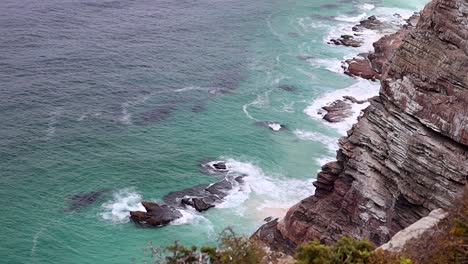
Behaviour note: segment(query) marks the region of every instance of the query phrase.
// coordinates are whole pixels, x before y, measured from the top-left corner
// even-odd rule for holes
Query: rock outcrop
[[[415,13],[406,21],[407,23],[400,28],[397,32],[384,36],[377,41],[373,43],[374,51],[368,54],[360,54],[352,59],[345,60],[344,66],[346,75],[355,76],[370,80],[376,80],[381,78],[381,74],[385,71],[386,64],[391,58],[396,50],[401,44],[405,36],[415,27],[417,22],[419,19],[419,13]]]
[[[317,238],[325,243],[332,243],[345,234],[361,239],[366,238],[378,245],[385,243],[395,234],[438,208],[450,208],[453,202],[463,191],[468,175],[468,0],[433,0],[423,11],[416,28],[406,34],[387,66],[383,67],[380,95],[370,100],[370,105],[345,138],[339,139],[340,148],[337,152],[337,160],[323,166],[315,183],[316,191],[314,195],[303,200],[291,208],[277,226],[277,237],[285,238],[297,244]],[[257,237],[268,244],[271,238]]]
[[[130,219],[136,223],[145,226],[150,226],[157,227],[166,225],[175,220],[184,216],[178,210],[171,206],[165,205],[159,205],[153,202],[140,202],[146,210],[146,212],[140,211],[130,211]]]

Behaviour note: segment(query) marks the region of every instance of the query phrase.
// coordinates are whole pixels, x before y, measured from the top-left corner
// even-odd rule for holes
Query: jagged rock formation
[[[386,71],[386,64],[390,59],[396,50],[401,44],[405,36],[415,27],[417,22],[419,19],[419,13],[415,13],[407,20],[407,24],[403,25],[398,31],[392,34],[386,35],[374,43],[373,42],[374,52],[368,53],[360,54],[352,59],[345,60],[345,74],[352,76],[357,76],[366,79],[373,80],[380,79],[382,73]]]
[[[277,224],[277,233],[270,231],[279,239],[286,238],[297,244],[314,239],[330,244],[344,234],[359,238],[368,238],[378,246],[387,241],[398,232],[438,208],[449,208],[457,196],[461,194],[468,176],[468,0],[435,0],[426,6],[416,27],[405,36],[383,73],[380,95],[370,100],[371,105],[365,110],[363,115],[348,133],[347,137],[341,138],[336,161],[326,164],[315,181],[316,193],[293,206],[282,221]],[[256,237],[267,243],[260,235]]]

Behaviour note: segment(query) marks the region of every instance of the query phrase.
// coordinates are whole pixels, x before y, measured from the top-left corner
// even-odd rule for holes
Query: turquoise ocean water
[[[350,78],[341,73],[340,60],[367,50],[380,35],[365,31],[366,46],[357,49],[327,45],[326,39],[343,33],[360,20],[372,14],[392,23],[402,23],[394,14],[409,15],[423,6],[422,1],[321,1],[315,0],[279,1],[211,0],[189,1],[100,1],[70,0],[19,1],[7,0],[0,3],[0,197],[2,212],[0,218],[0,263],[143,263],[148,254],[142,250],[149,244],[164,246],[176,240],[186,244],[214,244],[219,231],[228,226],[243,234],[252,234],[267,216],[282,216],[289,206],[313,193],[312,182],[321,164],[333,158],[337,140],[355,120],[355,116],[343,123],[331,126],[324,123],[316,113],[319,107],[345,94],[363,98],[378,94],[378,84]],[[220,180],[217,176],[204,174],[199,167],[204,161],[226,159],[230,168],[248,175],[242,190],[236,190],[218,207],[202,213],[184,209],[184,217],[173,224],[162,228],[139,228],[128,220],[128,211],[141,208],[140,200],[160,201],[166,193]],[[70,197],[78,193],[106,190],[99,200],[74,212],[67,211]],[[259,121],[273,121],[287,126],[288,130],[279,132],[254,124]],[[283,85],[293,87],[294,91],[279,89]]]

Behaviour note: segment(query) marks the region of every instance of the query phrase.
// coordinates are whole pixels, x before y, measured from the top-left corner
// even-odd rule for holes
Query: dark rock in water
[[[147,212],[137,211],[130,211],[130,218],[135,222],[142,225],[154,226],[155,227],[166,225],[175,220],[183,216],[178,210],[171,206],[165,205],[159,205],[153,202],[142,202],[142,204],[145,208]]]
[[[164,104],[155,108],[145,112],[142,114],[142,118],[145,124],[147,124],[155,122],[160,122],[168,118],[172,112],[173,111],[177,109],[177,104],[174,102],[171,102]]]
[[[245,79],[245,77],[243,69],[238,67],[235,67],[228,70],[223,71],[216,75],[215,80],[212,85],[212,86],[217,88],[211,92],[217,94],[224,94],[228,93],[237,88],[239,82],[240,82]]]
[[[296,92],[297,90],[297,88],[295,86],[283,84],[284,85],[280,85],[277,87],[285,91],[292,92]]]
[[[354,36],[350,35],[341,35],[340,38],[336,39],[331,39],[329,43],[331,44],[348,46],[353,47],[360,47],[363,43],[363,41],[358,39],[355,39]]]
[[[268,217],[267,217],[263,220],[266,222],[270,222],[272,219],[272,217],[270,216]]]
[[[242,179],[248,175],[240,175],[242,176],[238,176],[234,178],[235,181],[242,184],[243,182],[244,184],[244,179]]]
[[[205,211],[213,207],[215,207],[214,203],[219,202],[221,199],[214,195],[211,195],[206,197],[200,198],[201,197],[186,198],[182,199],[180,203],[191,206],[200,212]]]
[[[368,29],[374,30],[378,30],[383,28],[383,23],[379,20],[373,15],[364,20],[360,21],[358,25],[356,25],[351,29],[354,31],[361,31],[363,28]]]
[[[203,184],[185,189],[184,190],[171,192],[164,196],[163,199],[164,203],[175,206],[180,206],[181,200],[185,198],[186,197],[197,197],[201,196],[206,195],[205,189],[210,185],[207,184]]]
[[[219,162],[214,164],[213,163],[213,167],[217,169],[218,170],[226,170],[227,168],[226,163],[224,162]]]
[[[228,172],[229,172],[229,170],[226,164],[226,161],[212,161],[202,164],[201,167],[203,168],[203,172],[211,174],[224,174]]]
[[[268,246],[272,251],[283,252],[289,255],[293,255],[295,251],[297,245],[293,242],[288,239],[279,231],[277,227],[278,223],[278,218],[269,221],[260,227],[251,237],[254,241],[262,243]]]
[[[334,9],[338,8],[338,5],[334,4],[323,4],[325,5],[321,5],[320,8],[323,9]]]
[[[254,123],[254,124],[258,126],[268,127],[270,129],[274,131],[282,131],[287,130],[287,127],[284,125],[277,123],[269,121],[258,121]]]
[[[222,198],[226,196],[227,195],[227,191],[231,190],[233,188],[232,183],[225,179],[223,179],[223,180],[213,184],[206,188],[206,192],[207,190],[209,193],[217,195],[217,196]]]
[[[107,190],[101,190],[99,191],[95,191],[87,193],[77,194],[72,196],[68,198],[71,205],[64,211],[78,211],[82,208],[97,202],[109,191]]]
[[[301,35],[299,33],[295,32],[288,32],[288,35],[291,37],[298,37]]]
[[[194,113],[199,113],[204,111],[205,109],[206,108],[202,105],[194,105],[193,107],[192,105],[191,111]]]
[[[368,100],[359,100],[352,96],[343,96],[344,99],[347,100],[351,101],[353,103],[362,104],[368,102]]]
[[[345,118],[350,117],[353,113],[351,110],[351,104],[345,101],[341,100],[337,100],[327,106],[322,107],[323,110],[327,111],[327,112],[323,118],[325,120],[329,122],[340,122],[344,120]]]
[[[305,55],[300,55],[296,57],[297,59],[305,61],[315,58],[313,56]]]

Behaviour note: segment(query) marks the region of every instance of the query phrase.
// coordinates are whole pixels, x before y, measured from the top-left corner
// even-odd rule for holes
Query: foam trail
[[[342,65],[342,61],[338,59],[311,59],[310,62],[312,66],[317,68],[322,67],[332,72],[339,73],[344,73],[344,71],[341,65]]]
[[[124,223],[129,221],[129,211],[146,211],[141,202],[142,198],[140,194],[131,189],[124,189],[117,192],[113,194],[113,200],[109,201],[101,206],[105,210],[100,214],[103,219],[118,223]]]
[[[309,140],[318,142],[325,145],[329,150],[333,154],[339,147],[337,142],[338,138],[332,137],[327,136],[320,133],[308,131],[300,130],[302,129],[298,129],[294,131],[294,133],[299,139],[304,140]]]
[[[364,100],[372,97],[378,95],[380,84],[365,80],[359,80],[357,83],[343,89],[337,90],[327,93],[316,99],[303,111],[313,119],[320,120],[329,126],[334,128],[343,135],[346,135],[346,131],[350,129],[355,122],[361,111],[369,105],[369,103],[357,104],[352,104],[352,109],[353,115],[347,118],[343,122],[331,123],[327,122],[322,119],[326,111],[320,111],[322,107],[342,98],[344,95],[352,96],[359,100]]]

